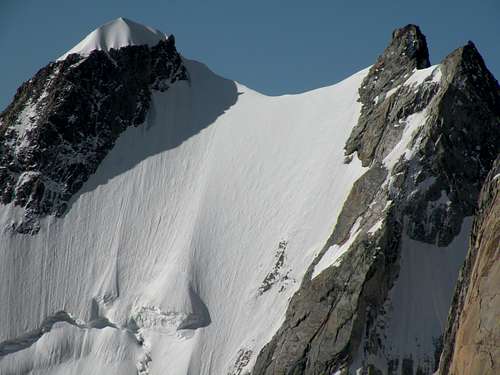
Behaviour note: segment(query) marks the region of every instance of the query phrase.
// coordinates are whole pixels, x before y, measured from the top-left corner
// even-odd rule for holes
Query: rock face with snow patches
[[[0,374],[171,374],[176,375],[431,374],[437,369],[446,319],[460,265],[465,257],[479,193],[500,148],[500,89],[472,42],[453,52],[438,65],[431,66],[426,41],[418,26],[410,25],[394,31],[389,45],[374,65],[332,86],[297,95],[269,97],[220,77],[201,64],[180,56],[173,37],[121,17],[95,30],[79,44],[24,83],[0,119]],[[484,250],[479,239],[467,261],[451,311],[442,359],[442,375],[466,356],[461,328],[471,326],[457,320],[469,292],[478,288],[473,266]],[[489,219],[476,217],[472,239],[492,231]],[[490,211],[490,199],[483,187],[480,215]],[[488,187],[498,179],[490,173]]]
[[[318,374],[353,371],[361,367],[369,373],[394,374],[431,374],[438,365],[441,335],[446,314],[454,280],[440,280],[442,274],[455,275],[464,257],[470,227],[467,218],[474,214],[480,188],[500,148],[500,99],[497,82],[488,71],[474,46],[470,43],[452,53],[439,65],[430,67],[425,39],[416,26],[410,26],[394,31],[392,41],[365,78],[360,86],[361,115],[346,144],[347,162],[355,157],[350,155],[355,150],[369,170],[355,183],[338,218],[334,231],[302,281],[301,287],[290,302],[285,322],[271,342],[262,351],[255,367],[255,374]],[[339,249],[350,254],[341,260],[324,262],[324,258],[338,258]],[[441,305],[432,307],[437,298]],[[427,309],[419,315],[419,309]]]
[[[21,86],[12,102],[0,116],[0,144],[2,148],[0,165],[1,202],[6,204],[11,202],[25,208],[25,217],[13,226],[15,230],[22,233],[35,233],[39,228],[38,217],[49,214],[63,215],[70,199],[95,170],[122,132],[129,126],[136,126],[144,122],[151,101],[151,90],[166,90],[174,81],[187,79],[187,73],[175,48],[173,36],[150,48],[144,45],[130,46],[106,51],[95,49],[85,57],[78,53],[71,53],[65,59],[50,64],[38,72],[32,79]],[[101,37],[103,32],[126,24],[122,19],[103,26],[104,31],[96,31]],[[82,50],[91,50],[90,40],[80,46]],[[150,33],[147,28],[144,34]]]

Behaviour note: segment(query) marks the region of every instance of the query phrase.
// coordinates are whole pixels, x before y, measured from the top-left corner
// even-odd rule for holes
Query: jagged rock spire
[[[411,24],[393,31],[391,41],[382,54],[377,59],[376,63],[373,65],[360,90],[360,98],[362,102],[373,100],[375,96],[383,93],[400,83],[404,78],[406,74],[410,73],[415,69],[423,69],[430,66],[429,55],[425,36],[423,35],[418,26]]]
[[[467,44],[455,50],[445,57],[441,65],[444,74],[452,85],[462,87],[465,83],[469,88],[468,92],[475,95],[482,96],[482,101],[489,106],[496,109],[500,113],[500,85],[488,69],[481,55],[472,41],[469,40]]]
[[[379,139],[383,134],[386,121],[386,110],[382,105],[387,92],[399,86],[417,69],[423,69],[430,66],[429,55],[425,36],[421,32],[418,26],[411,24],[393,31],[391,41],[382,54],[377,58],[376,62],[370,69],[359,90],[360,101],[363,105],[360,117],[357,125],[346,143],[346,155],[351,154],[356,151],[364,166],[369,165],[373,159]],[[428,93],[426,100],[433,96]]]
[[[414,63],[416,68],[419,69],[425,68],[430,66],[428,50],[425,36],[422,33],[419,27],[412,24],[410,24],[405,27],[394,30],[392,34],[392,39],[391,43],[384,53],[386,59],[390,57],[387,52],[391,52],[391,49],[395,48],[402,52],[401,57],[406,56],[409,64]]]
[[[420,276],[412,278],[409,266],[402,261],[412,250],[413,240],[440,255],[440,247],[454,250],[443,270],[439,263],[428,263],[433,274],[455,272],[454,263],[466,246],[463,240],[451,245],[458,235],[467,233],[464,218],[474,215],[480,188],[500,148],[500,98],[498,85],[472,43],[455,50],[438,66],[422,71],[415,71],[430,66],[425,38],[416,26],[409,25],[394,32],[391,43],[370,70],[359,91],[362,104],[361,116],[346,145],[347,155],[357,151],[357,156],[369,170],[355,182],[338,217],[333,233],[304,276],[300,288],[290,301],[284,322],[271,341],[261,350],[253,371],[255,375],[346,373],[362,366],[364,373],[405,374],[409,373],[430,374],[436,370],[439,348],[434,345],[441,332],[437,327],[447,312],[443,306],[434,309],[428,327],[422,330],[419,325],[401,326],[400,316],[407,317],[406,305],[411,298],[396,296],[400,292],[417,297],[415,304],[432,305],[435,294],[420,296]],[[355,232],[361,235],[355,234],[344,259],[314,276],[313,269],[332,246],[346,246],[346,239]],[[401,348],[399,338],[410,339],[419,343],[419,350]],[[441,295],[451,294],[451,289],[444,284],[435,286]],[[453,353],[453,343],[449,343],[445,355],[449,362]],[[448,337],[453,340],[456,328],[451,326]],[[378,222],[384,223],[374,233],[371,228]]]

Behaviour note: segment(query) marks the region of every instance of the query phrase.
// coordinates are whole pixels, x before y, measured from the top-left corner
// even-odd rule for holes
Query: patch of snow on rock
[[[427,116],[427,112],[428,111],[424,110],[413,114],[407,117],[404,121],[405,126],[402,137],[398,143],[384,159],[383,161],[384,165],[389,169],[387,170],[392,170],[393,167],[398,161],[403,154],[407,160],[408,160],[412,154],[412,149],[411,145],[415,135],[418,129],[425,123]]]
[[[336,244],[331,246],[322,257],[321,259],[315,267],[313,272],[312,279],[313,279],[317,276],[323,271],[331,266],[335,266],[339,265],[342,255],[347,252],[351,245],[355,240],[360,232],[359,229],[361,221],[361,217],[359,217],[353,225],[350,231],[349,239],[340,246]]]
[[[434,65],[428,68],[415,70],[413,74],[407,79],[403,85],[408,86],[413,86],[413,85],[417,86],[423,83],[428,77],[432,77],[432,82],[439,82],[441,78],[441,71],[439,65]]]

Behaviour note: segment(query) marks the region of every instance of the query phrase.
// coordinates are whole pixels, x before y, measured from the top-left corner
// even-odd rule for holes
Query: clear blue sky
[[[175,35],[178,48],[184,56],[204,62],[218,74],[238,81],[261,92],[272,95],[300,92],[334,83],[371,64],[386,45],[394,28],[410,23],[417,23],[427,37],[432,63],[438,63],[445,55],[470,40],[475,42],[491,71],[500,79],[500,0],[467,1],[459,0],[378,1],[248,0],[167,0],[160,1],[96,0],[65,1],[61,0],[0,0],[0,111],[10,102],[18,86],[51,60],[55,59],[73,46],[95,28],[112,19],[123,16]]]

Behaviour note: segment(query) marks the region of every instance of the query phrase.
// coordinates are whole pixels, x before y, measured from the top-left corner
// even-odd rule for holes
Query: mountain
[[[387,48],[373,65],[335,85],[296,95],[269,97],[213,73],[203,64],[186,59],[178,53],[174,37],[121,17],[98,28],[67,53],[45,67],[19,88],[12,102],[0,115],[0,374],[212,374],[431,374],[437,369],[442,351],[441,368],[447,372],[453,347],[460,349],[464,316],[467,291],[479,288],[473,281],[489,267],[471,267],[477,259],[495,260],[495,239],[485,245],[473,241],[454,296],[454,288],[471,238],[496,235],[490,206],[495,177],[487,177],[500,150],[500,89],[472,42],[452,52],[439,65],[430,65],[426,41],[418,27],[411,24],[395,31]],[[499,307],[494,299],[485,314],[489,319]],[[494,273],[485,289],[495,294]]]
[[[320,374],[364,368],[367,374],[431,374],[436,368],[441,348],[442,334],[458,270],[464,258],[480,188],[500,148],[500,100],[498,84],[488,71],[474,45],[470,43],[449,54],[438,66],[430,66],[425,39],[418,28],[411,25],[393,32],[391,43],[365,76],[359,91],[362,107],[359,119],[346,144],[346,153],[357,152],[362,164],[370,168],[355,183],[338,217],[334,230],[320,254],[309,267],[298,293],[291,299],[284,324],[260,354],[255,374]],[[337,255],[345,253],[349,255],[338,260]]]

